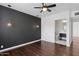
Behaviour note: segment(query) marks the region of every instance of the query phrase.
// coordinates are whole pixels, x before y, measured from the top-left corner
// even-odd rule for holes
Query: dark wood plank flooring
[[[42,41],[28,45],[27,45],[23,47],[19,48],[9,51],[5,52],[6,53],[10,53],[6,55],[9,56],[79,56],[79,38],[75,38],[77,39],[74,39],[71,47],[69,48],[62,45],[51,43],[43,41]]]

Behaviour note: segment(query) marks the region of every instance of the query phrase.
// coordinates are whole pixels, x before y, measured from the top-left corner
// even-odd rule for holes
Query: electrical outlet
[[[1,48],[4,48],[3,44],[2,46],[1,44]]]

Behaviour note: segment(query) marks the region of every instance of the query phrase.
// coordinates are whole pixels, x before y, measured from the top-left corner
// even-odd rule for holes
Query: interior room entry
[[[55,20],[55,42],[60,44],[65,45],[66,43],[66,20],[62,19],[60,20]]]

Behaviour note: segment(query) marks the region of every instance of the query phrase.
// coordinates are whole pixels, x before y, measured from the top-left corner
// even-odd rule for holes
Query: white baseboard
[[[1,52],[9,51],[10,50],[21,47],[27,45],[40,41],[42,40],[39,40],[41,39],[29,42],[19,45],[8,48],[1,50],[0,51]]]
[[[66,47],[70,47],[70,44],[67,44]]]

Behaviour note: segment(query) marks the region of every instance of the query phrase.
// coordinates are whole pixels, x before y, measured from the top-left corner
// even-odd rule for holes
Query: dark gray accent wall
[[[28,42],[36,40],[41,38],[41,19],[27,14],[14,10],[6,7],[0,6],[0,46],[3,45],[4,45],[4,48],[3,49],[18,45]],[[9,27],[7,25],[9,21],[13,24],[11,25],[13,26]],[[36,28],[37,25],[39,25],[39,28]],[[1,50],[2,50],[1,46],[0,49]]]

